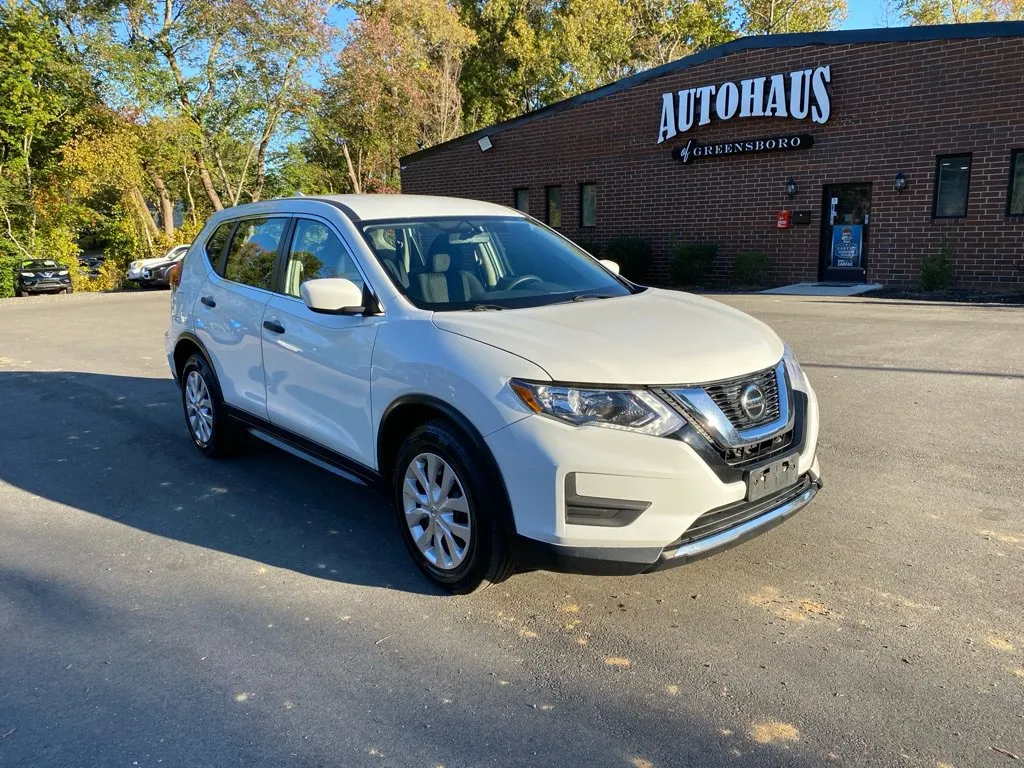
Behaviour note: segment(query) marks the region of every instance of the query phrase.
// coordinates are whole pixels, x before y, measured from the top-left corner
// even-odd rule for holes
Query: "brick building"
[[[736,254],[759,251],[769,257],[771,283],[824,280],[915,284],[923,255],[953,252],[957,286],[1019,290],[1024,284],[1024,21],[772,36],[740,39],[402,158],[402,191],[478,198],[521,208],[575,240],[599,244],[619,235],[642,235],[655,245],[653,280],[665,279],[672,240],[712,242],[720,248],[714,272],[727,279]]]

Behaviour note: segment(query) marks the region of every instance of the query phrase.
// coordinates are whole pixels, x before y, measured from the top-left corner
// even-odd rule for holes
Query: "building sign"
[[[831,80],[830,65],[787,73],[754,78],[681,90],[676,93],[667,92],[662,95],[662,110],[657,142],[661,143],[689,130],[695,125],[702,126],[711,123],[713,114],[716,119],[723,121],[738,117],[775,117],[802,120],[810,118],[814,123],[825,124],[830,116],[830,95],[828,87]]]
[[[671,155],[685,164],[699,158],[747,154],[763,152],[790,151],[810,148],[814,143],[814,136],[806,134],[798,134],[766,138],[724,142],[709,144],[699,144],[692,138],[684,145],[673,150]]]
[[[863,225],[838,225],[833,227],[832,234],[831,267],[836,268],[861,268],[861,261],[863,234]]]

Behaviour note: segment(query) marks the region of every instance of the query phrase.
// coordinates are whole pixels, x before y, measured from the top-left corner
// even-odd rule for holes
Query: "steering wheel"
[[[510,291],[515,289],[522,285],[531,282],[540,282],[543,280],[538,276],[529,274],[527,275],[523,275],[516,278],[504,289]]]

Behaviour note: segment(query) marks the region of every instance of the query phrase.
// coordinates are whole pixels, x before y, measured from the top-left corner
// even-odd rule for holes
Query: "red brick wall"
[[[514,187],[529,187],[531,215],[544,219],[545,185],[562,185],[562,232],[571,238],[601,242],[624,233],[650,238],[655,248],[655,279],[666,279],[670,240],[708,240],[720,246],[716,273],[728,276],[735,254],[755,250],[770,256],[772,283],[817,280],[823,184],[870,181],[874,184],[867,261],[868,280],[897,285],[916,283],[922,256],[939,250],[943,237],[951,237],[956,247],[956,281],[960,287],[1014,289],[1024,288],[1024,217],[1005,216],[1011,149],[1024,147],[1024,38],[985,39],[816,46],[743,51],[702,64],[492,135],[493,149],[482,153],[475,140],[457,142],[424,157],[410,157],[402,171],[403,192],[471,197],[511,205]],[[662,92],[831,64],[831,120],[825,125],[775,118],[738,118],[710,123],[657,145]],[[669,154],[692,137],[702,144],[782,135],[789,132],[814,134],[815,146],[811,150],[698,159],[685,166]],[[936,155],[973,152],[967,218],[933,221],[932,208]],[[598,184],[598,225],[593,228],[579,228],[579,186],[584,181]],[[776,230],[775,213],[782,208],[811,210],[811,225]],[[910,187],[900,196],[892,188],[897,170],[905,173]],[[792,176],[800,189],[792,203],[785,195],[785,181]]]

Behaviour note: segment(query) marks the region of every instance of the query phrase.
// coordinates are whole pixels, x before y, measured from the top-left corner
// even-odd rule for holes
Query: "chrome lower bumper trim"
[[[797,512],[811,502],[821,487],[819,480],[814,478],[812,484],[797,496],[754,518],[734,527],[700,540],[686,544],[664,552],[661,559],[667,561],[683,557],[688,558],[696,558],[715,550],[727,547],[743,539],[755,535],[760,529],[771,527]]]

